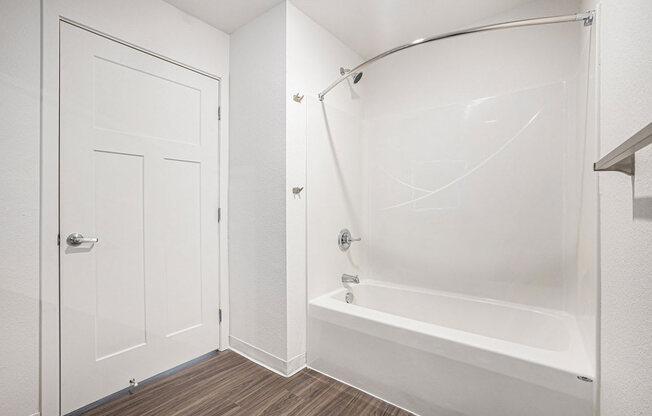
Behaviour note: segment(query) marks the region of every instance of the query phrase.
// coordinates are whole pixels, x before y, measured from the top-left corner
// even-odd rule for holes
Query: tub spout
[[[356,275],[343,274],[342,277],[342,282],[345,283],[352,283],[359,284],[360,282],[358,276]]]

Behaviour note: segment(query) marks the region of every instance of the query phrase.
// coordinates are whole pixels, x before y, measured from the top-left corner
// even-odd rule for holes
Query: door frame
[[[60,310],[60,291],[59,222],[60,215],[59,204],[59,150],[60,137],[59,126],[60,96],[59,79],[60,57],[60,27],[63,23],[72,25],[125,46],[218,81],[218,104],[221,115],[218,125],[219,169],[219,197],[221,212],[219,226],[219,307],[222,312],[219,341],[215,348],[222,351],[228,348],[229,322],[228,215],[228,114],[223,108],[223,91],[229,87],[223,85],[223,78],[175,60],[65,17],[57,13],[49,19],[42,17],[42,66],[41,121],[40,212],[40,400],[41,416],[61,415]],[[42,10],[42,16],[48,16],[47,10]]]

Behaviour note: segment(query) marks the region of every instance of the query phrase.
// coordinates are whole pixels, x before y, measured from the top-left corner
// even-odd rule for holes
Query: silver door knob
[[[98,238],[86,238],[82,235],[78,233],[73,233],[68,236],[66,240],[69,245],[73,246],[77,246],[83,243],[96,243],[99,241]]]

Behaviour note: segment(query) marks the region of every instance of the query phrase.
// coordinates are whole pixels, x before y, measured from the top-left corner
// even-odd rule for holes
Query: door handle
[[[97,238],[86,238],[82,235],[78,233],[73,233],[68,236],[66,240],[69,245],[73,246],[77,246],[83,243],[96,243],[100,240]]]

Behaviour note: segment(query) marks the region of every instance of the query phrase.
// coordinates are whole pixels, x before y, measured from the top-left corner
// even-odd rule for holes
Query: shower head
[[[352,73],[351,75],[353,79],[353,83],[356,84],[360,81],[363,75],[363,72],[359,71],[361,72]],[[343,75],[347,74],[348,73],[352,71],[350,69],[346,69],[341,67],[340,70],[340,74]]]

